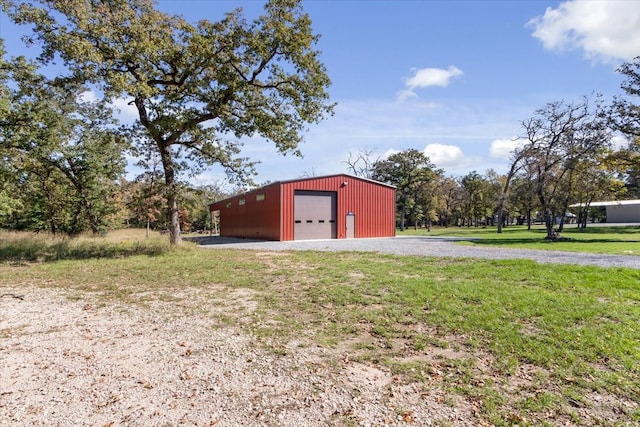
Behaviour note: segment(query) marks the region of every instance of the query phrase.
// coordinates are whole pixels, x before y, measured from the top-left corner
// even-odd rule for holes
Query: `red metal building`
[[[219,218],[220,236],[238,237],[285,241],[295,240],[357,238],[374,237],[395,237],[395,187],[379,182],[343,174],[276,182],[261,188],[211,204],[209,208],[214,216]]]

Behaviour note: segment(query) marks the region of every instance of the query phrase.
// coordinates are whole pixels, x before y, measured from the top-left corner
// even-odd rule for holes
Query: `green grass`
[[[632,269],[542,265],[529,261],[458,260],[358,253],[295,252],[276,253],[235,250],[206,250],[188,246],[182,250],[165,249],[151,256],[143,249],[136,255],[87,258],[72,256],[64,260],[26,264],[0,263],[0,288],[39,286],[60,289],[73,298],[96,298],[106,305],[114,302],[144,306],[151,301],[170,301],[176,315],[193,313],[212,316],[212,325],[238,326],[254,335],[258,344],[277,355],[288,353],[288,342],[334,349],[336,361],[348,354],[350,359],[390,368],[401,381],[417,383],[426,390],[436,387],[478,406],[482,420],[495,425],[640,425],[640,299],[640,271]],[[234,293],[245,289],[257,306],[250,314],[240,308]],[[189,292],[200,290],[206,297],[196,304]],[[0,253],[12,244],[0,243]],[[145,247],[145,241],[137,241],[138,248]]]
[[[503,228],[502,233],[498,234],[495,227],[478,228],[472,227],[450,227],[446,228],[434,227],[429,233],[424,229],[415,230],[411,228],[396,232],[398,236],[407,235],[420,235],[454,237],[463,237],[471,240],[459,243],[459,244],[550,250],[640,256],[640,226],[602,226],[588,225],[586,229],[581,230],[573,226],[565,228],[560,241],[548,241],[544,239],[546,232],[544,226],[536,225],[530,230],[523,226],[511,226]]]

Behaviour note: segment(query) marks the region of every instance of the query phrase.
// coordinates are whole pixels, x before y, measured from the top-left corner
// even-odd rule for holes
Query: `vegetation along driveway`
[[[216,236],[192,239],[198,243],[209,248],[231,248],[281,251],[296,250],[331,251],[361,251],[403,255],[415,255],[431,257],[472,258],[501,259],[530,259],[540,263],[572,264],[577,265],[590,265],[604,267],[615,267],[640,268],[640,256],[596,254],[591,253],[502,248],[461,245],[459,241],[471,239],[447,237],[407,236],[391,238],[347,239],[294,241],[279,242],[229,238]]]

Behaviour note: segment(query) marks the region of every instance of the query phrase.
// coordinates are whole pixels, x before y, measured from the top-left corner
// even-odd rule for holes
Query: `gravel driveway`
[[[391,254],[465,258],[508,259],[530,259],[540,263],[590,265],[604,267],[624,267],[640,269],[640,256],[594,254],[586,253],[538,250],[501,248],[483,246],[463,245],[456,242],[471,239],[444,237],[414,236],[406,236],[391,238],[344,239],[276,242],[222,237],[200,237],[191,239],[204,247],[216,249],[228,248],[282,251],[293,250],[340,251],[367,251]]]

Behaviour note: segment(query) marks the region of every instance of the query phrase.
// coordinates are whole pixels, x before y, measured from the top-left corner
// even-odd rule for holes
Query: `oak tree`
[[[183,164],[190,169],[218,164],[234,179],[249,181],[254,172],[254,162],[241,156],[241,137],[260,136],[274,143],[281,153],[300,155],[299,145],[308,124],[318,122],[334,111],[327,92],[330,80],[315,47],[320,37],[312,32],[310,16],[303,12],[300,0],[271,0],[265,5],[264,14],[251,21],[246,20],[241,9],[229,12],[217,23],[204,19],[193,25],[180,16],[169,15],[156,9],[153,0],[40,0],[27,2],[13,2],[7,10],[16,23],[34,25],[30,41],[42,44],[41,61],[48,64],[60,59],[69,71],[69,79],[93,84],[108,100],[127,99],[135,107],[138,117],[136,123],[154,143],[162,162],[165,181],[171,244],[181,243],[179,216],[179,175]]]
[[[516,150],[513,158],[531,173],[531,179],[547,231],[546,239],[554,240],[558,238],[558,231],[553,229],[557,218],[563,218],[575,196],[574,187],[582,184],[577,177],[580,163],[585,160],[593,159],[611,145],[611,132],[602,104],[598,98],[592,106],[586,96],[581,102],[568,103],[563,101],[555,101],[536,111],[532,117],[522,122],[524,133],[522,137],[524,144]]]
[[[400,229],[404,231],[406,218],[411,217],[414,221],[422,218],[424,214],[433,208],[430,202],[434,194],[425,194],[431,184],[442,176],[442,171],[436,168],[425,154],[415,149],[408,149],[397,153],[389,155],[386,159],[375,162],[372,175],[373,179],[396,186],[396,197],[397,209],[400,214]]]
[[[616,70],[627,78],[621,85],[626,96],[622,97],[618,97],[614,100],[611,112],[612,117],[616,125],[616,128],[636,140],[636,145],[638,145],[637,141],[640,136],[640,105],[637,100],[640,96],[640,55],[632,61],[625,63]]]
[[[473,225],[477,227],[482,224],[486,225],[491,210],[495,205],[491,183],[483,176],[476,171],[472,171],[461,178],[460,182],[463,190],[464,198],[463,206],[467,221],[467,226]]]
[[[610,113],[615,129],[626,135],[630,140],[628,146],[621,149],[612,159],[616,168],[625,181],[628,190],[627,198],[640,198],[640,55],[632,61],[624,64],[617,70],[626,78],[621,86],[624,92],[624,96],[615,97]]]
[[[125,164],[123,150],[125,143],[112,118],[112,112],[103,101],[84,99],[86,89],[81,85],[62,84],[56,79],[49,79],[39,73],[37,67],[23,57],[3,61],[3,68],[10,84],[4,87],[9,108],[4,112],[0,126],[0,156],[4,167],[12,171],[14,193],[10,196],[15,206],[21,206],[23,211],[15,220],[17,227],[41,229],[46,228],[53,232],[60,231],[73,234],[89,229],[94,233],[102,232],[111,209],[109,201],[117,179],[124,171]]]

